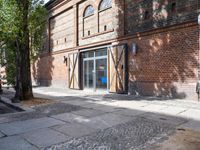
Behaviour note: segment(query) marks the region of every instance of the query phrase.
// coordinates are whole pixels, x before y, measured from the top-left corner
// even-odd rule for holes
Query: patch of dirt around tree
[[[162,143],[157,144],[150,149],[155,150],[200,150],[200,132],[193,131],[191,130],[181,129],[177,129],[177,131],[174,135],[170,136],[168,140],[167,140]]]
[[[33,99],[26,101],[21,101],[21,104],[24,106],[29,107],[33,107],[37,106],[46,105],[56,103],[58,102],[56,101],[46,99],[38,98],[33,98]]]

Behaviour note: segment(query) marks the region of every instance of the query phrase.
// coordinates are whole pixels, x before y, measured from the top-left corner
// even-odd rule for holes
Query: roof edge
[[[48,1],[45,5],[45,7],[47,7],[51,4],[57,0],[52,0]]]
[[[45,7],[48,9],[50,9],[64,1],[65,0],[51,0],[45,4]]]

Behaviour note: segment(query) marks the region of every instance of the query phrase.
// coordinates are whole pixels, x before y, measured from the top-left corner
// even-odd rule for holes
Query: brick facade
[[[135,0],[133,1],[125,0],[125,32],[127,35],[136,33],[137,32],[142,32],[151,30],[156,28],[160,28],[174,25],[190,21],[194,21],[197,19],[197,15],[198,1],[196,0],[145,0],[147,1]],[[145,18],[145,14],[146,12],[146,17],[148,18]],[[131,22],[130,21],[130,20],[135,20]]]
[[[139,34],[135,37],[127,41],[131,47],[131,43],[137,43],[138,47],[138,54],[135,56],[130,53],[129,56],[129,89],[131,94],[148,95],[148,96],[153,95],[174,98],[196,97],[195,90],[195,85],[197,80],[198,74],[198,27],[195,23],[185,24],[168,28],[164,28],[156,31],[150,32],[143,34]]]
[[[74,14],[72,9],[69,9],[61,14],[54,17],[50,19],[50,50],[52,51],[56,51],[73,47],[74,31],[73,29],[74,25]]]
[[[198,48],[198,33],[197,16],[198,6],[196,0],[120,0],[112,0],[112,7],[101,11],[99,9],[100,0],[55,0],[47,5],[49,12],[49,27],[47,32],[49,33],[49,48],[44,50],[44,52],[38,60],[33,66],[33,79],[40,85],[54,86],[68,88],[68,65],[64,60],[64,56],[67,57],[70,52],[106,45],[113,45],[123,43],[127,43],[128,47],[128,74],[129,78],[128,83],[128,89],[129,93],[134,95],[159,96],[170,98],[183,98],[197,100],[197,95],[195,92],[195,87],[198,76],[198,57],[199,53]],[[94,9],[94,14],[84,19],[84,11],[90,4]],[[137,47],[137,54],[133,56],[132,49],[133,42]]]

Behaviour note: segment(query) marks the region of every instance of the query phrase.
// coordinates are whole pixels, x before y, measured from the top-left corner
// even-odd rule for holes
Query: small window
[[[90,31],[88,31],[88,36],[90,36]]]
[[[99,10],[102,10],[112,7],[112,0],[102,0],[99,6]]]
[[[105,24],[104,28],[104,31],[107,31],[107,26]]]
[[[94,10],[93,6],[89,5],[85,10],[84,15],[82,16],[87,17],[94,14]]]
[[[56,41],[58,46],[59,43],[58,40]]]
[[[150,19],[150,15],[149,11],[145,11],[144,16],[144,20]]]
[[[171,4],[171,11],[172,13],[176,13],[176,3],[175,2]]]
[[[65,42],[66,44],[67,40],[65,37]]]

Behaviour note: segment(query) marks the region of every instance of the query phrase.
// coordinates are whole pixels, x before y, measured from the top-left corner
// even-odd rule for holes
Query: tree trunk
[[[20,102],[21,99],[23,99],[22,94],[23,96],[22,92],[21,77],[21,67],[20,69],[21,60],[20,51],[19,42],[17,38],[16,43],[17,44],[15,44],[17,48],[16,49],[16,54],[15,52],[16,58],[16,80],[15,91],[16,91],[15,96],[12,100],[12,102],[16,103],[19,102]]]
[[[30,64],[30,58],[29,39],[28,18],[29,4],[29,0],[18,0],[17,2],[20,12],[22,16],[21,27],[21,33],[19,33],[19,39],[16,58],[17,60],[17,67],[16,86],[16,90],[15,99],[24,100],[28,100],[32,98],[33,98],[32,87],[31,77]]]

